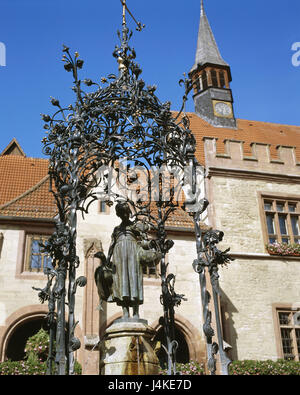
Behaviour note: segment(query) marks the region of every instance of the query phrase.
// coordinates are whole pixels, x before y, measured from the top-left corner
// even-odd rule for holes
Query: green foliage
[[[276,361],[268,360],[264,361],[246,360],[241,361],[234,361],[230,366],[230,374],[233,375],[300,375],[300,362],[295,361],[291,361],[281,360]]]
[[[181,363],[176,363],[176,371],[182,375],[204,375],[205,369],[204,370],[204,365],[194,361],[191,361],[185,364]],[[161,369],[159,373],[159,374],[163,375],[167,375],[167,369]]]
[[[49,349],[49,336],[48,334],[45,330],[41,329],[38,332],[27,340],[25,348],[25,359],[30,363],[43,362],[47,360]]]
[[[10,361],[10,360],[0,363],[0,375],[46,375],[47,367],[46,361],[48,356],[49,348],[49,335],[45,330],[41,329],[38,333],[28,339],[26,343],[25,350],[25,359],[21,361]],[[76,361],[75,362],[74,370],[76,375],[82,375],[82,370],[81,365]]]
[[[289,361],[280,359],[282,360],[274,361],[270,360],[262,361],[252,360],[234,361],[230,364],[229,371],[230,375],[300,375],[300,362],[296,361]],[[185,364],[176,363],[177,370],[180,374],[185,375],[205,375],[204,365],[193,361]],[[167,369],[161,369],[160,374],[163,375],[167,375]]]
[[[2,363],[0,363],[0,375],[45,375],[46,373],[46,364],[47,363],[43,362],[32,363],[25,360],[26,361],[11,361],[9,360]]]
[[[74,369],[75,375],[82,375],[82,367],[80,363],[76,360],[75,359]]]

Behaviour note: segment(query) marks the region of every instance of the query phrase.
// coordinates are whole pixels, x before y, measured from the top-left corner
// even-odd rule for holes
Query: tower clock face
[[[228,117],[232,115],[232,109],[230,104],[223,102],[217,102],[214,107],[216,115],[226,117]]]

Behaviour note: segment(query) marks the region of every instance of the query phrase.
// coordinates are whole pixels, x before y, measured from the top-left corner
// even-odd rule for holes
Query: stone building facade
[[[299,311],[300,307],[299,292],[299,256],[289,255],[270,254],[265,246],[274,238],[278,241],[288,238],[289,243],[299,243],[299,185],[300,167],[293,146],[277,146],[277,156],[271,157],[269,144],[257,143],[252,144],[253,156],[245,155],[244,142],[236,140],[226,141],[226,154],[218,154],[216,147],[216,139],[204,138],[205,151],[208,155],[206,163],[207,175],[207,189],[210,199],[213,203],[210,214],[212,226],[226,230],[226,247],[230,246],[235,260],[228,269],[221,271],[222,301],[226,318],[225,338],[232,347],[233,359],[274,359],[286,357],[299,358]],[[289,230],[289,220],[297,225]],[[273,126],[270,124],[270,134]]]
[[[222,249],[229,247],[235,260],[226,267],[220,268],[221,305],[223,332],[229,355],[232,359],[265,359],[292,358],[299,361],[300,347],[300,256],[287,249],[283,253],[281,243],[292,246],[300,244],[300,127],[237,119],[234,114],[230,67],[221,56],[201,1],[201,16],[195,64],[189,73],[194,83],[195,112],[189,114],[191,129],[197,141],[197,158],[204,168],[203,191],[210,203],[204,223],[225,233]],[[53,232],[56,207],[48,189],[48,162],[44,159],[28,158],[14,139],[0,156],[0,360],[21,358],[25,339],[43,325],[43,319],[47,313],[47,306],[39,303],[37,293],[32,287],[41,288],[45,286],[45,277],[38,268],[47,264],[47,258],[38,250],[37,242],[45,239]],[[121,309],[111,304],[103,304],[103,310],[98,309],[99,300],[94,279],[94,272],[99,263],[94,254],[101,250],[107,253],[113,228],[120,222],[113,209],[95,201],[84,219],[80,218],[78,225],[78,254],[81,262],[77,274],[87,276],[87,287],[78,289],[75,314],[78,321],[76,332],[82,344],[76,356],[86,374],[98,374],[99,356],[96,345],[107,327],[121,315]],[[170,271],[176,275],[176,291],[187,298],[176,310],[177,337],[180,344],[179,358],[183,361],[192,360],[205,361],[206,350],[202,330],[202,310],[198,277],[191,266],[196,256],[195,238],[192,224],[183,212],[177,212],[168,225],[168,237],[176,242],[169,253]],[[144,303],[139,314],[159,333],[159,318],[163,312],[159,300],[161,291],[159,273],[144,273]],[[266,248],[269,243],[278,246],[277,250]],[[202,108],[207,108],[205,115]]]

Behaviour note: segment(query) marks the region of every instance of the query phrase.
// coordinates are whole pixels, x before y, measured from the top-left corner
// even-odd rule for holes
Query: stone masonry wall
[[[211,204],[209,208],[210,222],[213,227],[224,231],[224,240],[221,245],[222,250],[229,247],[235,260],[226,268],[220,268],[220,283],[222,290],[221,300],[224,308],[226,325],[225,324],[226,341],[233,347],[232,352],[233,359],[257,359],[262,360],[279,358],[278,343],[280,346],[280,339],[276,338],[276,324],[273,313],[274,306],[285,305],[300,305],[299,289],[300,285],[300,260],[293,257],[273,257],[266,252],[263,234],[262,214],[260,210],[261,194],[269,193],[283,197],[295,196],[300,198],[300,166],[295,157],[293,147],[277,147],[278,159],[271,158],[268,144],[253,144],[253,157],[245,157],[243,150],[243,143],[239,141],[225,141],[225,154],[219,156],[216,151],[216,139],[205,138],[207,181],[207,194]]]

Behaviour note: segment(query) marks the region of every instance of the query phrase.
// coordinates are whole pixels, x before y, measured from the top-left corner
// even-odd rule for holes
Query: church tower
[[[200,22],[196,54],[195,63],[188,75],[193,81],[195,113],[207,122],[216,127],[236,128],[236,120],[234,116],[232,92],[230,88],[230,82],[232,81],[230,67],[222,58],[208,20],[204,9],[203,0],[201,0],[201,7]]]

